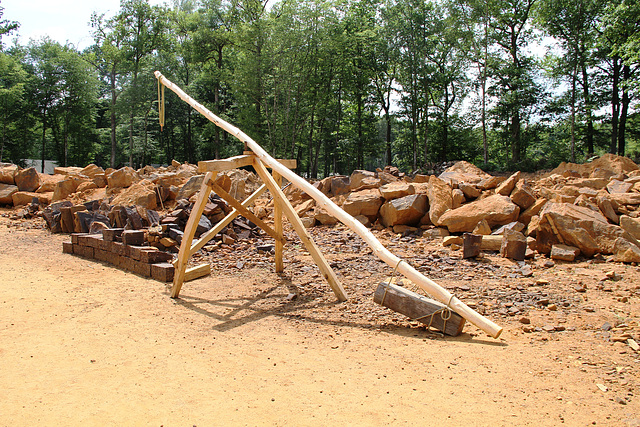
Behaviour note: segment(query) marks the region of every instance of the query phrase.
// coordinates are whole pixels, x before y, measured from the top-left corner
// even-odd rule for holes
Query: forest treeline
[[[210,123],[167,90],[164,131],[158,125],[158,87],[152,71],[158,70],[218,115],[245,131],[275,157],[297,159],[302,176],[318,177],[393,164],[405,172],[428,171],[436,162],[464,159],[490,170],[528,170],[552,167],[562,161],[582,161],[604,152],[640,157],[640,119],[638,111],[640,88],[640,2],[613,0],[281,0],[275,3],[257,0],[175,0],[171,6],[152,6],[145,0],[123,0],[115,16],[93,15],[90,22],[93,44],[82,51],[70,44],[64,45],[47,38],[20,44],[12,36],[19,34],[19,23],[3,19],[0,5],[0,160],[18,163],[27,158],[52,159],[63,165],[137,166],[169,163],[172,159],[191,162],[240,154],[242,145]]]

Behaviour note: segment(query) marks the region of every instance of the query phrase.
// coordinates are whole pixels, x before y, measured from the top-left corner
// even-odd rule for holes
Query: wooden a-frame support
[[[280,202],[276,204],[275,232],[281,229],[280,212],[284,213],[289,219],[326,277],[340,300],[346,298],[333,273],[320,253],[279,189],[277,184],[282,176],[314,199],[318,206],[334,216],[366,242],[378,258],[437,300],[495,338],[499,337],[503,328],[465,304],[449,291],[421,273],[407,262],[390,251],[362,224],[338,206],[321,192],[268,154],[262,147],[241,130],[218,117],[166,78],[157,70],[154,75],[162,85],[167,87],[209,120],[245,144],[245,148],[251,151],[251,155],[219,161],[226,162],[227,169],[243,166],[253,165],[260,176],[265,181],[265,185]],[[180,266],[177,270],[173,293],[176,297],[179,292],[179,285],[191,270],[186,270],[186,263],[193,249],[186,250],[192,240],[196,225],[190,217],[191,224],[187,241],[176,264]],[[276,269],[282,271],[282,260],[276,259]],[[276,238],[276,248],[280,252],[283,242]],[[266,166],[273,170],[273,177],[266,172]],[[198,201],[202,204],[205,199],[200,194]],[[203,206],[199,206],[200,213],[194,218],[199,219]],[[208,183],[205,187],[208,196],[210,189]],[[213,176],[213,172],[205,182],[209,183]]]
[[[243,155],[221,160],[215,160],[199,162],[198,167],[199,173],[206,173],[186,226],[177,259],[174,263],[175,269],[171,297],[177,299],[184,281],[210,273],[210,266],[206,264],[190,269],[186,268],[190,257],[201,248],[233,220],[236,216],[241,215],[250,220],[275,239],[275,271],[280,274],[284,269],[283,251],[285,242],[282,224],[282,214],[286,216],[334,292],[338,300],[343,301],[347,299],[346,293],[334,272],[302,223],[300,219],[281,189],[282,176],[274,171],[272,176],[262,162],[251,152],[245,152]],[[223,171],[249,165],[254,167],[264,184],[242,203],[235,199],[215,182],[217,174]],[[230,213],[210,230],[201,236],[199,240],[193,242],[198,223],[212,191],[234,208]],[[255,216],[248,208],[267,188],[274,198],[274,224],[273,228]],[[295,168],[296,160],[279,160],[283,165],[290,169]]]

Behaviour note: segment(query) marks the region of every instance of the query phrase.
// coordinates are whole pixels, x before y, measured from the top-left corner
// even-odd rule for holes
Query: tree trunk
[[[117,97],[116,86],[116,75],[115,68],[112,68],[110,75],[111,104],[110,113],[111,135],[111,148],[110,167],[115,169],[116,163],[115,161],[116,157],[116,151],[117,147],[116,140],[116,101]]]
[[[45,169],[45,160],[46,132],[46,112],[43,112],[42,119],[42,146],[41,159],[42,163],[41,166],[41,173],[44,173]]]
[[[625,155],[625,147],[626,143],[625,139],[626,129],[626,123],[628,114],[628,110],[630,99],[628,88],[629,80],[631,76],[630,67],[629,65],[623,65],[623,82],[625,83],[623,86],[622,107],[620,113],[620,117],[618,131],[618,155],[623,156]]]
[[[593,140],[594,133],[592,111],[590,94],[588,76],[587,68],[585,62],[581,61],[582,82],[583,90],[584,107],[587,124],[586,141],[587,154],[590,158],[594,153],[594,138]]]
[[[575,133],[576,111],[576,89],[577,71],[577,67],[575,63],[573,64],[572,77],[571,102],[571,111],[570,150],[571,162],[575,163],[576,160],[575,155]]]
[[[612,118],[611,122],[612,128],[609,153],[615,154],[618,140],[618,122],[620,106],[619,97],[619,73],[620,69],[619,64],[619,59],[616,55],[613,59],[613,69],[612,92],[612,99],[611,103],[612,113]]]

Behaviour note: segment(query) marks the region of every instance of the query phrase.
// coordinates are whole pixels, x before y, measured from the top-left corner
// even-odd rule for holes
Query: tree
[[[18,142],[14,139],[16,125],[19,121],[19,116],[22,111],[19,106],[24,100],[24,92],[27,75],[19,61],[0,51],[0,134],[0,163],[3,161],[5,149],[8,145],[15,146]],[[9,152],[13,154],[13,149]]]
[[[0,53],[3,49],[2,36],[7,35],[19,28],[19,23],[14,21],[5,20],[1,19],[4,12],[4,8],[0,5]]]

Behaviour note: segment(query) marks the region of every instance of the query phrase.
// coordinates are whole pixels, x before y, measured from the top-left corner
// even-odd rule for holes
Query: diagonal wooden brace
[[[347,298],[347,294],[335,274],[306,229],[290,203],[276,182],[259,159],[254,160],[254,168],[269,190],[274,198],[275,202],[279,204],[282,210],[289,220],[302,242],[305,246],[318,266],[323,276],[327,280],[338,300],[344,302]]]

